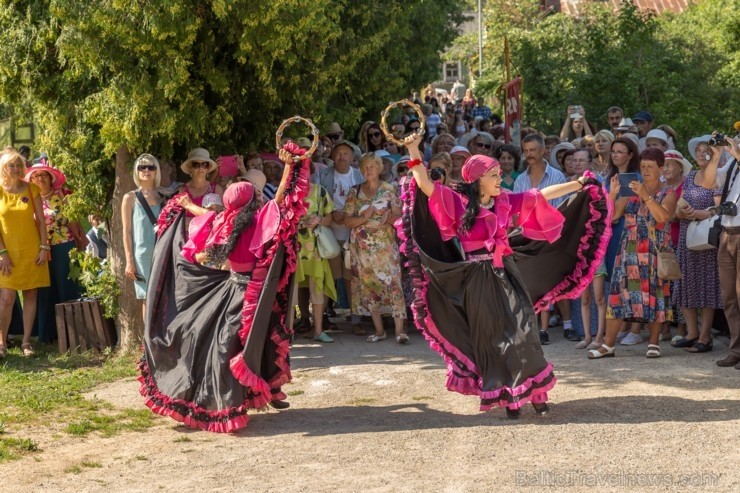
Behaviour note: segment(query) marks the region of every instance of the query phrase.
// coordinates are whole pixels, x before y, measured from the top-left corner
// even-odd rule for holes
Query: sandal
[[[35,354],[30,343],[24,343],[20,345],[23,353],[24,358],[25,357],[30,357],[34,355]]]
[[[589,351],[588,356],[589,359],[597,359],[609,357],[615,357],[615,347],[610,347],[603,343],[599,348],[595,349]]]
[[[408,334],[403,333],[401,334],[396,336],[396,342],[400,344],[404,344],[408,343],[409,339],[407,335]]]
[[[704,353],[712,351],[713,347],[713,341],[710,339],[708,343],[704,343],[698,342],[694,343],[692,347],[688,348],[685,348],[685,351],[691,353]]]
[[[648,346],[648,350],[645,357],[653,359],[655,358],[659,358],[661,354],[660,352],[660,348],[658,345],[650,344]]]
[[[594,341],[587,346],[587,349],[591,350],[592,349],[598,349],[603,343],[598,342]]]
[[[693,346],[698,340],[698,337],[691,339],[687,339],[686,337],[682,337],[682,338],[674,342],[671,342],[672,346],[678,348],[689,348]]]
[[[593,344],[592,342],[584,340],[582,340],[574,347],[577,349],[582,349],[587,348]]]
[[[386,339],[387,337],[385,332],[383,332],[383,334],[379,336],[379,335],[374,334],[368,337],[366,341],[369,343],[375,343]]]
[[[351,330],[354,335],[360,336],[364,336],[366,335],[365,328],[364,330],[360,324],[353,324],[352,323]]]

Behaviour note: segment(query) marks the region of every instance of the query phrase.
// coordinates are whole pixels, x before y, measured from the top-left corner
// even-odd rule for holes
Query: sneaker
[[[560,325],[561,321],[561,320],[560,316],[556,315],[554,315],[550,317],[548,325],[550,328]]]
[[[540,331],[539,334],[540,340],[540,344],[543,345],[549,345],[550,343],[549,334],[545,331]]]
[[[643,339],[641,335],[638,335],[630,332],[621,340],[620,344],[626,346],[635,345],[639,344],[643,342]]]
[[[570,328],[572,329],[565,329],[563,333],[564,338],[568,340],[573,342],[581,340],[580,339],[580,338],[577,334],[574,329]]]
[[[627,335],[631,333],[629,331],[625,331],[623,332],[621,331],[617,333],[616,341],[619,342],[627,336]]]

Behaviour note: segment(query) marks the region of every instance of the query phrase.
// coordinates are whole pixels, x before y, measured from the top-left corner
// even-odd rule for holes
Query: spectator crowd
[[[420,104],[424,115],[422,154],[432,180],[455,188],[465,159],[477,153],[495,158],[501,165],[502,186],[514,193],[576,180],[586,174],[593,175],[606,187],[613,210],[612,231],[605,258],[589,288],[576,300],[561,302],[540,313],[540,344],[549,345],[551,329],[562,325],[562,335],[594,360],[614,355],[616,345],[640,345],[647,330],[646,357],[660,357],[662,340],[691,354],[713,351],[713,329],[731,332],[730,353],[716,364],[740,369],[740,220],[728,206],[718,221],[723,228],[717,247],[689,248],[687,240],[699,221],[711,221],[719,204],[736,204],[740,195],[738,139],[710,134],[710,129],[696,129],[695,135],[678,136],[671,126],[643,110],[629,117],[618,105],[593,114],[581,105],[568,106],[563,116],[564,123],[558,135],[546,135],[531,126],[521,129],[521,143],[505,143],[505,125],[486,103],[458,81],[450,94],[442,97],[429,85]],[[352,137],[335,121],[322,130],[312,161],[307,213],[299,223],[294,330],[321,343],[331,343],[337,308],[347,307],[353,333],[373,344],[385,340],[391,327],[397,344],[408,343],[411,290],[394,225],[402,215],[398,183],[407,176],[409,156],[405,148],[387,139],[379,123],[367,120]],[[21,333],[24,355],[33,355],[32,334],[45,343],[55,337],[53,305],[81,297],[80,289],[69,277],[69,252],[76,247],[104,259],[108,248],[105,222],[98,216],[90,216],[87,235],[80,223],[66,219],[64,206],[70,192],[64,175],[44,154],[32,162],[29,148],[6,148],[0,157],[0,358],[5,357],[8,333],[16,326]],[[213,158],[207,149],[195,148],[180,166],[184,183],[177,180],[175,167],[146,153],[136,160],[132,174],[137,188],[125,195],[122,204],[125,274],[135,284],[137,299],[146,298],[157,220],[165,201],[175,193],[193,223],[206,210],[222,210],[224,189],[236,181],[249,181],[263,202],[274,198],[285,166],[275,154],[258,152]],[[388,133],[399,140],[420,130],[423,122],[411,107],[388,124]],[[670,280],[660,270],[673,253],[680,272]],[[294,139],[302,149],[312,148],[310,136]],[[550,201],[556,207],[569,198],[564,197]],[[676,147],[688,149],[686,157]]]

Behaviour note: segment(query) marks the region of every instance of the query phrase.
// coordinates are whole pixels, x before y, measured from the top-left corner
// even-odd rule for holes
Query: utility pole
[[[478,30],[479,58],[479,73],[478,75],[479,79],[482,75],[483,65],[483,48],[482,13],[482,0],[478,0]]]

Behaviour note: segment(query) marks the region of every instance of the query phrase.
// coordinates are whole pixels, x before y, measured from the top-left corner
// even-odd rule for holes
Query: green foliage
[[[0,463],[7,461],[19,459],[21,455],[33,452],[38,451],[38,445],[33,440],[26,438],[14,438],[0,438]]]
[[[267,2],[248,0],[164,0],[155,2],[95,0],[29,0],[17,2],[4,0],[0,14],[0,104],[33,115],[40,129],[39,144],[67,174],[76,193],[69,202],[73,218],[94,211],[108,217],[114,176],[111,158],[123,145],[135,154],[146,151],[161,157],[182,158],[189,148],[202,145],[216,154],[270,147],[280,121],[297,113],[312,118],[322,128],[335,119],[351,132],[366,118],[376,119],[386,104],[437,77],[441,50],[453,40],[463,0],[379,0],[371,2],[278,0]]]
[[[78,282],[83,288],[86,297],[98,299],[104,310],[105,318],[115,318],[119,310],[118,300],[122,290],[108,263],[87,252],[74,249],[70,253],[70,278]]]
[[[514,74],[523,76],[523,103],[526,122],[548,133],[559,133],[568,104],[581,104],[587,109],[587,118],[604,128],[606,109],[613,105],[620,105],[629,116],[645,108],[655,115],[657,124],[666,123],[675,128],[680,136],[678,146],[684,148],[689,138],[716,128],[727,131],[737,117],[736,112],[740,104],[740,83],[736,75],[740,66],[740,0],[698,2],[680,14],[665,14],[658,16],[640,12],[631,1],[624,1],[616,14],[606,5],[595,2],[583,5],[582,15],[576,18],[557,13],[542,17],[537,0],[513,1],[489,0],[486,10],[487,41],[485,46],[484,75],[477,81],[477,92],[491,95],[504,80],[504,36],[508,37]]]

